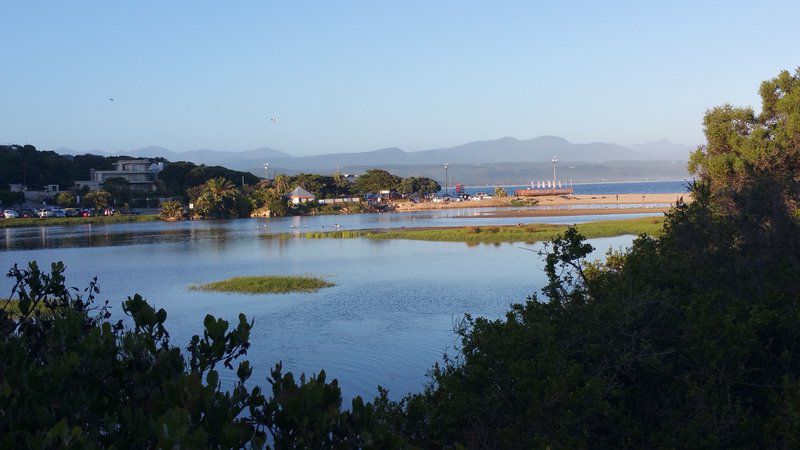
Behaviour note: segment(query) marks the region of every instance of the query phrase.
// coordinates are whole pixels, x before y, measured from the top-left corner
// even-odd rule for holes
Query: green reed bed
[[[249,294],[264,294],[279,293],[302,292],[314,292],[322,288],[333,286],[334,284],[320,278],[307,276],[250,276],[236,277],[225,280],[205,284],[193,285],[189,288],[196,291],[217,292]]]
[[[398,239],[479,243],[528,242],[534,242],[551,240],[568,228],[563,225],[530,224],[528,225],[451,227],[434,228],[382,230],[353,230],[326,232],[309,232],[300,236],[310,239],[332,238],[345,239],[358,238],[381,239]],[[663,227],[663,217],[649,217],[645,218],[591,222],[577,225],[578,230],[588,238],[609,237],[630,234],[642,234],[657,235]]]
[[[0,219],[0,228],[21,227],[48,226],[61,226],[91,224],[104,224],[123,223],[146,222],[158,220],[158,215],[122,215],[106,216],[84,217],[42,218],[28,218]]]

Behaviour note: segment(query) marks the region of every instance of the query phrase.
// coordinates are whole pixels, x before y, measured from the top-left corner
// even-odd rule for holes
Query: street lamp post
[[[556,172],[556,168],[557,160],[558,162],[557,156],[554,156],[552,160],[553,166],[553,187],[555,190],[556,184],[556,179],[557,177]]]
[[[268,169],[269,167],[269,163],[267,162],[265,162],[264,165],[266,180],[269,180],[269,173]]]
[[[446,162],[444,163],[445,175],[446,191],[446,195],[449,196],[449,186],[448,167],[448,163]]]

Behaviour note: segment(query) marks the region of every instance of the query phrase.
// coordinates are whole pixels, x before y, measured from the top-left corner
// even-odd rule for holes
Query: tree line
[[[185,201],[192,205],[191,215],[202,218],[211,219],[249,216],[255,210],[267,208],[272,216],[283,216],[293,213],[309,213],[325,207],[338,211],[348,208],[354,212],[361,212],[363,207],[359,205],[333,205],[321,206],[314,202],[298,205],[290,205],[284,196],[295,187],[300,186],[319,199],[326,199],[346,197],[358,197],[383,191],[391,191],[408,195],[429,196],[439,191],[442,187],[434,180],[423,177],[410,177],[402,178],[380,169],[372,169],[359,176],[352,182],[339,173],[330,176],[315,174],[277,175],[274,179],[261,180],[254,184],[237,185],[232,181],[224,177],[217,177],[209,179],[202,184],[190,187],[186,191]],[[162,206],[162,218],[166,220],[179,220],[185,216],[181,212],[181,203],[174,201]]]
[[[201,205],[198,215],[208,218],[246,216],[253,210],[272,204],[276,213],[285,214],[289,207],[281,204],[283,195],[295,186],[301,186],[319,198],[331,198],[362,195],[387,190],[409,195],[430,196],[442,189],[437,181],[424,177],[412,177],[402,178],[380,169],[369,170],[351,182],[341,174],[326,175],[303,173],[292,175],[278,175],[275,180],[263,180],[249,172],[238,171],[219,166],[199,165],[184,161],[170,162],[162,158],[143,158],[155,162],[166,162],[164,169],[158,174],[155,192],[141,192],[131,189],[130,183],[122,177],[114,177],[104,180],[101,191],[79,190],[72,189],[76,181],[89,179],[90,170],[112,170],[117,160],[130,158],[123,156],[77,155],[61,155],[52,151],[39,151],[34,146],[0,145],[0,201],[5,205],[20,203],[24,200],[21,194],[9,191],[10,184],[26,184],[32,189],[41,189],[44,185],[57,184],[63,191],[52,200],[61,207],[88,207],[99,209],[111,206],[121,207],[125,205],[147,206],[146,198],[172,197],[179,202]],[[170,204],[167,209],[173,211],[176,205]]]

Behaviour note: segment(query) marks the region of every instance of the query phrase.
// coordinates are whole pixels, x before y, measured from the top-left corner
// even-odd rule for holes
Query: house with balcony
[[[76,188],[81,189],[85,186],[92,190],[96,190],[101,189],[104,182],[109,179],[114,178],[121,178],[127,180],[130,184],[131,190],[143,192],[152,192],[157,190],[156,182],[158,173],[164,168],[163,162],[153,163],[145,159],[126,159],[116,161],[114,170],[90,170],[90,179],[83,181],[76,181]]]

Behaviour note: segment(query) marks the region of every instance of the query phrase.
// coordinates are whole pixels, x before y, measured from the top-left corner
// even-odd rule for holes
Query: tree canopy
[[[440,184],[435,180],[425,177],[407,177],[402,179],[398,187],[398,192],[402,194],[413,194],[426,196],[435,194],[441,190]]]
[[[783,70],[776,78],[762,82],[759,90],[762,101],[761,113],[757,114],[749,107],[735,107],[728,104],[708,110],[703,121],[707,144],[698,148],[691,156],[689,167],[690,171],[709,183],[713,195],[734,196],[736,192],[751,188],[753,183],[770,181],[772,185],[762,187],[770,208],[775,201],[787,203],[788,208],[796,210],[800,196],[800,175],[797,170],[800,165],[800,67],[792,74]]]
[[[194,204],[194,211],[200,218],[209,218],[214,219],[246,216],[253,208],[252,200],[249,198],[229,180],[223,177],[218,177],[207,180],[204,184],[195,187],[188,190],[188,194],[191,200]]]
[[[400,186],[401,178],[392,174],[385,170],[377,169],[371,169],[356,178],[353,188],[358,194],[377,193],[382,190],[397,190]]]
[[[188,189],[201,185],[214,178],[223,178],[229,181],[235,185],[241,185],[242,178],[246,184],[257,184],[260,179],[251,173],[232,170],[221,166],[213,166],[197,165],[191,162],[177,161],[166,165],[163,170],[159,173],[158,177],[164,185],[167,192],[171,195],[180,196],[184,196],[185,200],[190,197],[187,193]]]
[[[62,189],[70,189],[76,180],[88,180],[90,169],[105,170],[113,170],[113,163],[119,159],[126,157],[118,156],[108,157],[90,154],[73,156],[67,155],[61,155],[52,151],[40,151],[31,145],[0,145],[0,186],[17,183],[26,184],[32,187],[36,188],[51,184],[57,184]]]
[[[544,268],[549,280],[541,294],[513,307],[502,321],[468,317],[460,331],[462,346],[458,354],[432,369],[432,384],[423,392],[386,405],[392,429],[424,447],[571,448],[598,447],[602,448],[753,447],[792,448],[800,446],[800,349],[795,345],[800,336],[800,226],[791,209],[798,196],[784,184],[800,172],[795,155],[800,149],[800,130],[793,107],[771,106],[773,87],[780,86],[781,98],[792,98],[797,92],[785,73],[761,87],[768,119],[753,120],[746,110],[712,109],[705,118],[709,144],[694,156],[693,167],[701,176],[692,189],[693,203],[679,203],[666,217],[663,233],[656,238],[641,235],[626,252],[610,252],[604,263],[585,260],[592,249],[573,228],[550,244]],[[736,161],[731,170],[717,171],[716,161]],[[775,138],[758,137],[768,129]]]

